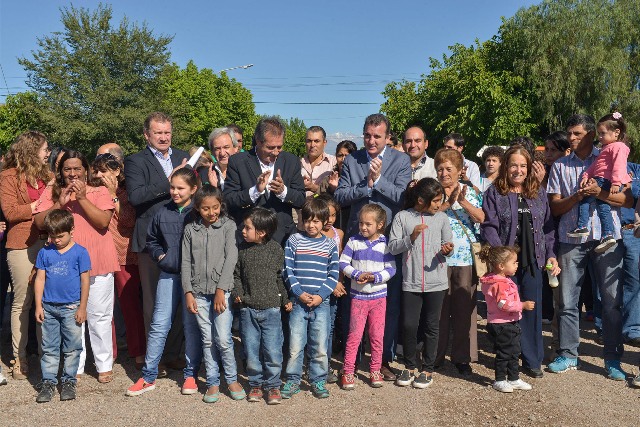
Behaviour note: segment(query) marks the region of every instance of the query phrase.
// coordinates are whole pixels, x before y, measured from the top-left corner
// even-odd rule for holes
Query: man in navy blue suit
[[[362,206],[369,203],[379,204],[387,213],[387,227],[391,222],[394,216],[402,207],[404,193],[411,178],[411,166],[409,158],[406,154],[387,147],[386,143],[390,130],[389,120],[382,114],[372,114],[366,118],[363,129],[364,143],[365,147],[349,155],[344,161],[340,178],[334,196],[341,206],[352,206],[346,234],[350,237],[358,233],[358,215]],[[394,359],[399,324],[401,293],[401,273],[397,272],[390,282],[387,291],[387,307],[384,339],[383,364],[381,371],[385,379],[389,381],[395,380],[395,375],[388,364]],[[342,333],[348,333],[349,323],[349,298],[343,298],[342,311],[343,324],[346,328]],[[397,265],[401,265],[401,257],[396,259]]]

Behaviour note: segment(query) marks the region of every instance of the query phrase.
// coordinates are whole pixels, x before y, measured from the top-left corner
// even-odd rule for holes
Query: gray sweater
[[[182,287],[185,294],[189,292],[208,295],[215,293],[216,289],[221,289],[225,291],[232,291],[234,284],[233,273],[238,257],[235,234],[237,229],[235,222],[228,217],[224,216],[215,223],[207,227],[202,224],[200,219],[185,226],[182,244],[181,279]]]
[[[452,241],[452,233],[448,217],[442,211],[435,214],[421,214],[412,209],[399,212],[395,217],[392,223],[388,246],[390,253],[394,255],[403,254],[402,270],[403,274],[402,290],[409,292],[434,292],[448,289],[447,265],[445,256],[441,253],[441,244]],[[425,229],[412,244],[410,237],[415,226],[423,223],[427,225]]]
[[[232,297],[240,297],[242,305],[255,309],[264,309],[282,307],[289,302],[287,292],[283,283],[282,272],[284,265],[284,252],[281,246],[273,240],[269,240],[266,244],[247,243],[243,241],[240,245],[238,260],[234,273],[235,285]]]

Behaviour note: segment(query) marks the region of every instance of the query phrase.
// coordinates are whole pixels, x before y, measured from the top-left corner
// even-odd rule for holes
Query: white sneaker
[[[532,386],[529,384],[520,379],[513,381],[508,381],[508,383],[512,388],[514,390],[527,390],[527,391],[532,389]]]
[[[514,391],[514,389],[508,381],[504,380],[502,381],[495,381],[492,386],[495,390],[505,393],[510,393]]]
[[[5,376],[0,372],[0,385],[7,385],[7,380]]]

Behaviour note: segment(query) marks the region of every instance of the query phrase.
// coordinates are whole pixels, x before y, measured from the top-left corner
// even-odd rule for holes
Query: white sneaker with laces
[[[7,380],[5,376],[0,372],[0,385],[5,385],[7,384]]]
[[[527,391],[532,389],[532,386],[529,384],[520,379],[513,381],[508,381],[508,383],[512,388],[514,390],[527,390]]]
[[[492,386],[495,390],[505,393],[510,393],[514,391],[514,389],[508,381],[504,380],[502,381],[495,381]]]

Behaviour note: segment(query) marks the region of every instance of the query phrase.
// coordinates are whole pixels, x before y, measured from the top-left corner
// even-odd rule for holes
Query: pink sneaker
[[[155,389],[155,381],[151,383],[146,383],[142,377],[138,381],[128,388],[125,394],[127,396],[137,396],[152,390]]]
[[[185,395],[189,395],[196,394],[198,391],[198,387],[195,378],[191,377],[187,377],[185,380],[181,389],[181,394]]]

